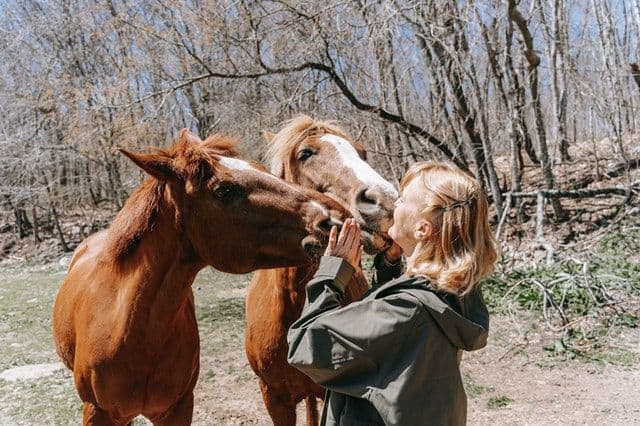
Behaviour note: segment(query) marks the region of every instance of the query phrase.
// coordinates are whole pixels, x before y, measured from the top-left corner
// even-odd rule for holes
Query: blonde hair
[[[401,181],[402,191],[413,179],[419,179],[425,192],[422,198],[424,205],[419,207],[419,217],[429,220],[434,225],[434,235],[419,253],[414,253],[407,262],[407,274],[413,276],[423,276],[431,281],[439,291],[462,295],[469,293],[479,280],[492,272],[498,256],[495,241],[488,222],[488,203],[485,195],[476,179],[452,164],[441,162],[421,162],[411,166]]]

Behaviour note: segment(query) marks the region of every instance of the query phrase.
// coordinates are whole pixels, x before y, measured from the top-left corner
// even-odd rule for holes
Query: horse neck
[[[306,285],[313,277],[319,265],[315,262],[309,264],[297,267],[281,268],[274,270],[275,275],[276,291],[284,306],[286,312],[296,312],[296,319],[300,314],[304,305],[306,293]]]
[[[119,290],[127,301],[131,324],[137,324],[145,335],[152,333],[154,328],[162,331],[166,324],[174,318],[192,296],[191,286],[197,274],[205,265],[194,253],[179,224],[179,215],[174,204],[163,202],[154,226],[143,235],[132,252],[128,254],[118,267],[121,277]]]
[[[306,285],[312,279],[318,268],[318,263],[312,263],[303,266],[284,268],[280,268],[269,270],[269,273],[274,274],[271,281],[276,292],[278,298],[283,305],[284,311],[294,313],[296,320],[300,315],[306,299]],[[357,300],[361,299],[365,292],[369,289],[369,285],[361,269],[357,268],[346,289],[342,303],[343,306]]]

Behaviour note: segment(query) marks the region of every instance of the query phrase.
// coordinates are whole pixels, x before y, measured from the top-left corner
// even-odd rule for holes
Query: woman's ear
[[[414,238],[418,241],[425,242],[431,239],[434,232],[434,227],[433,223],[425,219],[420,219],[416,224],[416,228],[414,234]]]

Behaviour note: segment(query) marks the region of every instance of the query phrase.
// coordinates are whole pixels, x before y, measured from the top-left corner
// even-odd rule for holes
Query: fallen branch
[[[525,192],[507,192],[502,195],[505,196],[510,196],[513,198],[536,198],[540,195],[546,198],[567,198],[578,199],[595,197],[601,195],[613,195],[628,196],[632,193],[640,191],[640,183],[636,183],[628,187],[617,187],[599,188],[584,190],[558,190],[542,189],[537,191]]]
[[[634,170],[640,168],[640,158],[637,158],[621,162],[616,164],[605,171],[596,175],[585,176],[577,182],[572,185],[575,189],[584,188],[592,183],[602,179],[612,179],[618,177],[628,170]]]

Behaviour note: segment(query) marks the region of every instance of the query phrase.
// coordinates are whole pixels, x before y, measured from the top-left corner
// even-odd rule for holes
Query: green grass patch
[[[514,402],[514,400],[506,396],[502,395],[503,396],[497,396],[489,398],[487,405],[489,408],[494,409],[505,407]]]
[[[541,323],[551,327],[556,332],[562,329],[563,335],[545,349],[552,355],[574,358],[588,356],[592,352],[602,350],[600,342],[608,336],[612,327],[637,327],[640,322],[637,308],[640,303],[640,265],[638,254],[640,250],[640,227],[634,227],[620,232],[611,233],[601,239],[589,253],[581,254],[579,259],[569,258],[551,265],[535,265],[531,267],[513,269],[501,274],[494,274],[483,281],[484,296],[490,311],[495,314],[519,309],[541,314]]]
[[[245,303],[244,298],[221,298],[208,305],[200,305],[197,309],[196,316],[200,326],[204,326],[208,323],[220,321],[235,324],[244,322],[245,312]]]
[[[468,397],[473,399],[483,394],[494,391],[494,388],[489,386],[483,386],[476,383],[475,382],[470,375],[466,374],[463,377],[463,381],[464,387]]]

